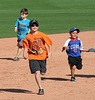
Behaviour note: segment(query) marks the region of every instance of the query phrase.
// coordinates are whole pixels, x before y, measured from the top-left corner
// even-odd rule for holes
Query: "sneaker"
[[[44,95],[44,90],[43,89],[39,89],[38,95]]]
[[[19,58],[18,57],[14,57],[13,61],[14,60],[15,61],[19,61]]]
[[[71,77],[71,81],[77,82],[76,81],[75,77]]]

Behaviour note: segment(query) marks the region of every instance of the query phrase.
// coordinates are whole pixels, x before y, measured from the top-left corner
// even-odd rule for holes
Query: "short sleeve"
[[[25,39],[24,37],[23,44],[23,48],[29,48],[29,45],[27,37]]]
[[[18,20],[17,18],[15,25],[15,27],[18,27]]]
[[[67,47],[70,41],[70,39],[68,39],[63,46],[63,47]]]
[[[29,26],[30,20],[28,20],[28,28]]]
[[[44,33],[43,38],[45,42],[48,46],[52,45],[53,43],[49,37],[49,36],[45,34]]]
[[[80,43],[80,50],[83,51],[83,45],[81,40]]]

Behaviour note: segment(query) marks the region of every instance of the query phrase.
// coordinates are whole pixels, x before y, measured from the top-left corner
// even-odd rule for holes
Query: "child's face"
[[[34,24],[34,25],[30,27],[30,30],[33,32],[39,31],[38,30],[39,27]]]
[[[71,37],[71,38],[75,40],[78,36],[78,34],[76,30],[70,33]]]
[[[29,15],[27,14],[22,13],[20,14],[22,19],[24,19]]]

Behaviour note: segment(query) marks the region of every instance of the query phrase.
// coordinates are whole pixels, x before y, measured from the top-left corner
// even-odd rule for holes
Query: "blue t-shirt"
[[[15,27],[19,28],[18,29],[17,36],[18,39],[24,39],[26,36],[29,29],[28,26],[29,28],[29,24],[30,20],[29,19],[23,20],[20,18],[18,18],[16,22]]]
[[[69,49],[66,49],[66,52],[68,56],[77,57],[81,55],[81,51],[83,50],[83,46],[81,41],[78,37],[76,40],[74,40],[70,38],[65,42],[66,43],[62,46],[65,47],[69,46]]]

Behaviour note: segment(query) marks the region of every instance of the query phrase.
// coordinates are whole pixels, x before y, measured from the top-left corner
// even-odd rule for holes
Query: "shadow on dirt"
[[[14,59],[12,58],[0,58],[0,60],[13,60],[14,62]],[[25,59],[23,58],[18,58],[21,59]]]
[[[13,60],[13,58],[0,58],[2,60]]]
[[[41,77],[41,80],[50,80],[63,81],[70,81],[70,79],[60,78],[53,78]]]
[[[75,77],[80,77],[91,78],[95,78],[95,75],[85,75],[79,74],[75,74]],[[67,76],[71,76],[69,73]]]
[[[22,93],[33,94],[37,94],[32,92],[32,91],[20,89],[0,89],[0,92],[4,91],[5,92],[9,92],[18,93]]]

